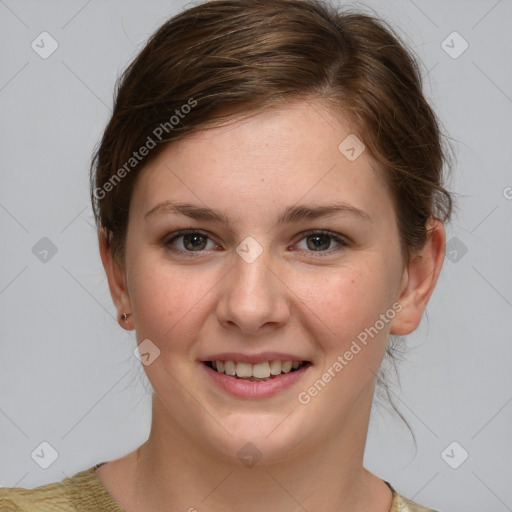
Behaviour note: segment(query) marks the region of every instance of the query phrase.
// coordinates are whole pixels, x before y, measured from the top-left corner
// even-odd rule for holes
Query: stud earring
[[[121,318],[123,321],[127,321],[128,317],[131,316],[131,313],[129,313],[123,312],[121,316]]]

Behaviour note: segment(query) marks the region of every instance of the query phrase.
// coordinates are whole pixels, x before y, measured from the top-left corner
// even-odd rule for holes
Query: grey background
[[[88,169],[90,157],[109,116],[115,79],[148,37],[167,17],[181,9],[185,1],[28,1],[0,0],[0,65],[1,151],[0,220],[1,230],[0,307],[0,486],[32,487],[64,478],[96,463],[121,456],[146,441],[150,424],[150,394],[139,362],[133,355],[135,337],[118,327],[98,254],[88,197]],[[393,24],[425,63],[426,91],[452,139],[457,158],[451,188],[457,192],[459,211],[448,230],[450,254],[421,328],[408,339],[407,358],[400,367],[401,388],[394,388],[395,400],[410,423],[418,440],[416,448],[405,426],[384,408],[376,408],[372,417],[365,464],[408,497],[442,511],[464,512],[512,510],[512,444],[510,430],[512,417],[511,326],[512,289],[511,258],[512,177],[511,168],[512,71],[510,65],[512,6],[511,0],[431,1],[396,0],[364,3]],[[44,60],[30,45],[45,30],[59,43],[56,51]],[[54,447],[59,456],[47,470],[39,466],[52,454],[43,441]],[[464,43],[458,36],[445,39],[456,30],[470,46],[456,58]],[[470,455],[456,470],[448,465],[461,463],[462,448]],[[446,450],[454,440],[461,446]]]

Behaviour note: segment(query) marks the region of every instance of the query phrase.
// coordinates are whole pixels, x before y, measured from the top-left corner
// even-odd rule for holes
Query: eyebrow
[[[277,224],[294,223],[305,220],[312,220],[324,217],[333,216],[337,214],[343,214],[357,217],[366,221],[372,221],[371,217],[364,211],[346,203],[335,203],[333,204],[308,206],[304,205],[287,207],[278,217]],[[206,207],[202,207],[189,203],[178,203],[170,201],[161,202],[144,214],[145,219],[154,215],[173,214],[185,216],[195,220],[218,222],[227,226],[230,224],[229,219],[223,212]]]

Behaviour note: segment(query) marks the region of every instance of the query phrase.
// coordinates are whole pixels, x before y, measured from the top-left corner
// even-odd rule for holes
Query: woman
[[[0,495],[1,510],[99,510],[126,511],[193,510],[429,511],[397,494],[391,485],[363,468],[363,457],[376,377],[391,335],[407,335],[417,328],[443,265],[445,238],[443,223],[449,219],[452,198],[443,187],[442,171],[445,160],[437,119],[424,98],[416,62],[384,22],[358,13],[339,13],[327,5],[310,0],[218,0],[193,7],[169,20],[155,33],[121,79],[112,117],[93,161],[91,192],[98,225],[100,251],[121,327],[136,331],[141,360],[154,390],[151,433],[145,444],[120,459],[104,462],[63,481],[30,490],[5,488]]]

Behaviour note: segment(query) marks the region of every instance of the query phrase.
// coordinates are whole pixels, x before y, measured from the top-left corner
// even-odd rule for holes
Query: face
[[[142,170],[131,198],[122,285],[116,293],[130,313],[139,343],[145,340],[152,362],[144,368],[155,391],[153,420],[164,422],[174,435],[225,457],[234,457],[246,442],[251,442],[269,459],[306,451],[351,429],[365,430],[376,375],[384,353],[388,336],[402,307],[398,302],[407,289],[408,269],[404,270],[393,202],[383,177],[366,150],[352,162],[337,147],[352,133],[350,125],[327,111],[320,103],[302,102],[281,107],[211,130],[197,132],[167,148]]]

